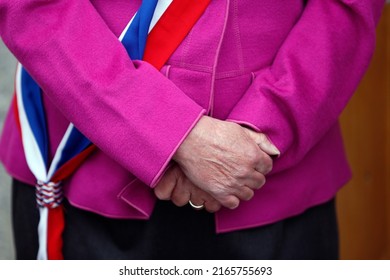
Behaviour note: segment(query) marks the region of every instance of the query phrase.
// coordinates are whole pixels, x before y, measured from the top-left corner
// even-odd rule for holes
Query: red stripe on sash
[[[20,125],[19,113],[18,109],[17,98],[16,93],[15,93],[12,100],[12,105],[14,113],[15,120],[16,124],[22,138],[21,123]]]
[[[63,244],[62,235],[64,228],[65,223],[64,220],[64,212],[63,205],[57,206],[59,207],[49,209],[48,214],[48,218],[47,241],[47,252],[49,260],[60,260],[64,259],[62,252]]]
[[[91,153],[97,149],[96,145],[91,145],[83,151],[76,156],[71,159],[59,168],[56,172],[52,178],[53,183],[54,182],[58,182],[63,180],[71,175],[84,161]]]
[[[48,260],[59,260],[64,259],[62,252],[63,242],[62,235],[64,228],[65,221],[64,218],[64,208],[62,204],[56,208],[52,208],[48,210],[49,215],[48,222],[48,237],[47,242]],[[86,149],[76,156],[64,164],[55,174],[52,179],[53,182],[58,182],[63,180],[70,176],[84,161],[91,153],[97,149],[96,145],[91,145]]]
[[[174,0],[159,20],[155,27],[153,28],[148,36],[143,60],[147,61],[158,69],[162,67],[180,44],[206,9],[211,0],[199,0],[195,1],[191,0]]]

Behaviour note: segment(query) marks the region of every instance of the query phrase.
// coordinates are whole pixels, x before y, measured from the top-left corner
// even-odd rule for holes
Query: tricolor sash
[[[41,90],[38,85],[19,62],[17,69],[15,90],[16,92],[15,115],[20,128],[25,156],[29,168],[37,180],[36,187],[36,196],[40,214],[40,219],[38,228],[39,244],[38,259],[63,259],[62,250],[62,234],[64,227],[64,217],[63,208],[61,203],[63,198],[61,182],[71,175],[96,148],[73,124],[69,125],[56,151],[53,159],[49,163],[48,134]],[[211,0],[143,0],[141,6],[138,11],[129,22],[119,38],[126,49],[131,59],[145,60],[158,69],[163,66],[191,29],[207,7]]]

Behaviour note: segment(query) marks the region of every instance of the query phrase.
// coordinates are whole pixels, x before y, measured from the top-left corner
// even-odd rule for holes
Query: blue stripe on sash
[[[48,138],[46,121],[43,104],[42,97],[41,89],[24,68],[22,68],[21,76],[22,96],[24,106],[29,123],[31,128],[40,150],[43,159],[45,163],[46,168],[48,168]]]
[[[57,169],[67,162],[69,160],[76,156],[88,147],[91,143],[78,129],[74,127],[71,132],[68,140],[62,152],[60,161],[59,161],[57,165]]]
[[[150,23],[153,17],[154,11],[158,1],[156,0],[144,0],[139,10],[135,16],[130,26],[128,31],[122,40],[122,42],[132,60],[142,60],[144,53],[147,38],[149,29]]]

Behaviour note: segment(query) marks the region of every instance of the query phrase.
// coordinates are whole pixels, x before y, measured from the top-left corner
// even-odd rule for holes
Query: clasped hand
[[[204,205],[206,210],[210,212],[217,212],[222,206],[232,209],[237,208],[241,200],[249,200],[254,196],[254,191],[262,187],[265,182],[265,175],[271,171],[273,162],[271,156],[281,154],[263,133],[258,133],[231,122],[222,121],[205,116],[201,118],[177,150],[173,158],[176,163],[168,170],[154,190],[157,197],[163,200],[171,200],[175,205],[180,206],[187,204],[189,200],[198,205]]]

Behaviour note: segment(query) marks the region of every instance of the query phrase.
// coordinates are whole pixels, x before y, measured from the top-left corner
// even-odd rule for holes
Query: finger
[[[245,129],[245,130],[248,134],[256,143],[260,148],[261,150],[265,152],[269,155],[278,156],[280,155],[280,151],[277,148],[269,139],[266,135],[262,133],[258,133],[246,128]]]
[[[280,156],[280,152],[277,148],[269,139],[265,134],[259,133],[257,135],[257,140],[256,142],[261,149],[269,155],[276,156]]]
[[[190,201],[195,205],[199,205],[199,206],[203,205],[205,210],[211,213],[213,213],[217,211],[221,208],[221,204],[210,195],[210,194],[196,186],[189,180],[188,179],[188,184],[191,188],[191,192]],[[202,208],[198,209],[201,210]]]
[[[180,176],[175,187],[172,193],[171,200],[176,206],[181,207],[187,204],[190,199],[191,194],[190,191],[190,187],[188,184],[188,180]]]
[[[249,176],[244,181],[245,185],[250,188],[254,190],[260,189],[265,183],[266,181],[265,175],[261,173],[256,170]]]
[[[179,168],[177,167],[170,167],[172,168],[168,169],[157,185],[154,189],[154,192],[157,198],[161,200],[170,200],[171,198],[172,193],[175,187],[177,181],[177,177],[175,173],[175,168]]]
[[[260,151],[259,152],[257,161],[257,165],[255,166],[255,170],[256,170],[262,174],[265,175],[269,173],[272,170],[273,166],[273,162],[270,156],[265,153],[266,152]]]
[[[205,206],[205,201],[202,199],[198,197],[195,197],[191,194],[190,198],[188,202],[191,206],[192,207],[196,210],[202,210]]]
[[[251,199],[254,195],[254,191],[248,187],[246,186],[244,186],[236,190],[235,195],[241,200],[247,201]]]
[[[238,199],[235,195],[227,195],[216,199],[221,205],[227,208],[232,210],[238,207],[240,203],[239,197]]]
[[[209,213],[214,213],[220,210],[222,205],[217,201],[214,199],[209,199],[211,200],[206,200],[204,204],[206,211],[211,212]]]
[[[204,209],[208,212],[212,213],[216,212],[220,209],[222,205],[209,194],[202,190],[196,187],[195,186],[196,190],[191,191],[191,202],[196,205],[204,205]]]
[[[193,205],[198,206],[205,206],[205,201],[208,200],[212,200],[213,198],[208,194],[204,191],[195,186],[190,180],[187,180],[187,185],[189,186],[190,190],[190,200]],[[201,210],[204,208],[198,208],[200,209],[193,208],[196,210]]]

